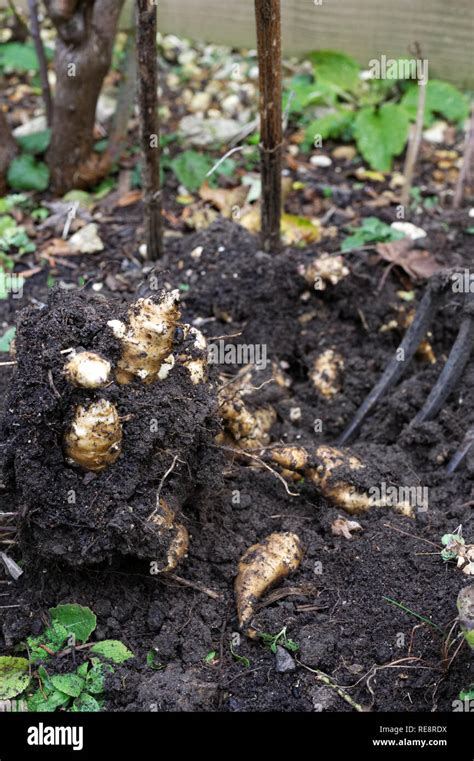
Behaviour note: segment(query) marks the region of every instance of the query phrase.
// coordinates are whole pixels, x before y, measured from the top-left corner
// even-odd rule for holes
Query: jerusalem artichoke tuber
[[[270,587],[283,579],[292,572],[298,569],[303,555],[302,547],[298,536],[292,533],[284,532],[270,534],[262,542],[249,547],[241,558],[238,567],[238,572],[235,582],[235,591],[239,625],[242,630],[249,625],[254,614],[255,606],[258,601]]]
[[[116,461],[121,451],[122,429],[117,410],[112,403],[104,399],[99,399],[86,407],[81,405],[76,408],[75,415],[70,427],[65,435],[64,446],[69,463],[77,465],[87,470],[99,472]]]
[[[69,382],[76,386],[84,388],[99,388],[104,386],[108,382],[111,370],[111,363],[94,352],[83,351],[81,352],[73,352],[64,368],[64,375]]]

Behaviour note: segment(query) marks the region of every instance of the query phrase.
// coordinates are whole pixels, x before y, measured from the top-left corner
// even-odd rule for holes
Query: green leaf
[[[7,353],[9,352],[11,343],[16,333],[16,327],[10,327],[0,338],[0,352]],[[0,278],[0,293],[1,295],[1,290],[2,282]]]
[[[88,640],[91,634],[95,630],[97,620],[95,615],[90,608],[82,606],[78,604],[63,604],[49,610],[52,620],[60,623],[67,630],[68,634],[73,634],[78,642],[82,644]]]
[[[91,695],[87,693],[82,693],[74,702],[70,712],[100,712],[100,705],[98,701]]]
[[[55,689],[60,691],[71,697],[78,697],[80,694],[84,686],[85,680],[76,674],[66,674],[62,675],[57,675],[51,676],[51,681]]]
[[[15,190],[32,190],[43,191],[48,187],[49,179],[49,170],[47,166],[44,162],[38,161],[30,154],[22,154],[11,162],[8,170],[7,177],[9,185]]]
[[[39,71],[39,65],[38,60],[33,43],[27,43],[10,42],[0,45],[0,67],[10,69],[16,71]]]
[[[355,119],[354,132],[358,148],[363,157],[373,169],[384,172],[390,171],[393,157],[399,155],[403,150],[407,141],[409,128],[409,119],[405,110],[399,105],[387,103],[377,110],[370,108],[364,108],[359,111]]]
[[[472,684],[466,689],[462,690],[459,694],[459,699],[465,701],[474,701],[474,684]]]
[[[100,694],[104,692],[105,686],[105,678],[107,673],[113,673],[114,671],[113,667],[107,663],[103,663],[98,659],[93,659],[93,664],[87,675],[86,679],[85,690],[93,694]]]
[[[346,92],[352,92],[356,90],[360,82],[359,75],[359,67],[356,61],[349,56],[338,52],[326,50],[312,52],[308,57],[314,66],[314,73],[317,80],[327,82],[339,89]]]
[[[84,679],[86,678],[89,668],[89,662],[87,661],[77,667],[76,672],[77,675]]]
[[[355,115],[354,112],[346,110],[340,110],[336,112],[327,114],[313,121],[305,130],[305,146],[313,146],[317,136],[320,136],[322,140],[339,138],[344,133],[349,131],[353,123]]]
[[[457,122],[462,122],[468,117],[469,111],[469,102],[465,95],[454,86],[449,83],[438,80],[429,80],[426,89],[425,118],[424,122],[427,127],[433,122],[435,115],[442,116],[450,121]],[[418,99],[418,85],[414,84],[407,89],[400,103],[407,112],[413,121],[416,117]]]
[[[12,210],[15,206],[19,206],[29,201],[28,197],[23,194],[12,194],[7,196],[0,199],[0,214],[4,214]]]
[[[194,192],[198,190],[206,179],[206,174],[213,167],[213,162],[209,157],[195,151],[191,150],[182,152],[170,162],[170,166],[178,181],[186,187],[190,192]]]
[[[366,217],[359,228],[352,227],[353,234],[345,239],[341,246],[341,250],[345,252],[353,249],[362,247],[368,243],[381,242],[388,242],[401,239],[405,237],[403,233],[390,227],[390,226],[375,217]]]
[[[8,699],[16,696],[24,691],[28,686],[30,681],[29,666],[29,662],[26,658],[18,657],[2,656],[0,659],[0,700]]]
[[[151,649],[147,652],[146,660],[147,664],[151,669],[156,670],[161,670],[164,668],[164,664],[163,664],[158,660],[158,656],[155,650]]]
[[[39,688],[31,697],[27,699],[28,712],[54,712],[58,707],[63,706],[70,701],[70,696],[58,690],[54,690],[50,692],[45,691],[45,695]]]
[[[45,646],[54,653],[59,651],[67,640],[69,635],[68,630],[57,621],[53,620],[50,626],[40,635],[36,637],[28,637],[27,642],[29,650],[30,658],[33,662],[40,660],[45,660],[49,658],[49,654],[41,645]]]
[[[134,657],[134,654],[121,642],[117,640],[104,640],[93,645],[91,651],[108,659],[116,663],[121,663],[129,659]]]
[[[51,137],[51,129],[48,129],[20,137],[16,139],[23,152],[30,154],[37,154],[45,152],[49,145]]]

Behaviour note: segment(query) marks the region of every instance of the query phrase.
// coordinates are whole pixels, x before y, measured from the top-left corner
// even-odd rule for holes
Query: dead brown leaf
[[[118,200],[116,205],[119,207],[126,207],[134,204],[141,200],[143,196],[143,191],[136,189],[135,190],[131,190],[123,194]]]
[[[434,257],[429,251],[413,248],[413,242],[410,238],[406,237],[402,239],[386,243],[377,243],[376,250],[380,257],[386,261],[399,266],[413,279],[427,279],[443,268],[436,261]]]
[[[207,182],[201,186],[199,193],[201,199],[210,203],[222,212],[223,216],[231,217],[232,209],[237,205],[240,209],[244,204],[249,191],[249,187],[242,185],[229,189],[219,188],[210,188]]]

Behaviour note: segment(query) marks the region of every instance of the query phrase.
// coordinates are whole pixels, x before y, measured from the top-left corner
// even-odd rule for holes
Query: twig
[[[167,579],[171,579],[182,585],[193,589],[208,596],[214,600],[218,600],[222,599],[222,595],[196,582],[192,582],[177,575],[173,573],[167,573],[166,576]]]
[[[160,179],[160,155],[158,105],[158,79],[156,46],[157,28],[157,6],[147,0],[137,0],[137,34],[136,41],[138,65],[138,92],[143,160],[143,173],[145,232],[148,260],[155,260],[163,255],[163,236],[162,199]]]
[[[268,251],[277,250],[280,246],[280,227],[282,198],[281,177],[282,134],[281,49],[281,23],[280,0],[255,0],[255,13],[256,17],[260,96],[259,101],[261,142],[260,146],[262,198],[261,211],[261,235],[263,250]]]
[[[53,107],[48,77],[48,71],[46,58],[44,48],[41,37],[38,16],[38,5],[37,0],[28,0],[29,13],[31,26],[31,34],[33,39],[38,60],[42,94],[45,106],[47,125],[51,126],[52,121]]]
[[[415,539],[429,544],[439,549],[442,549],[441,545],[435,543],[431,541],[424,538],[403,530],[388,523],[383,523],[384,526],[407,536]]]
[[[465,146],[462,164],[457,183],[453,200],[453,207],[456,209],[460,207],[464,192],[464,188],[467,177],[471,168],[474,150],[474,101],[471,108],[471,114],[468,128],[465,140]]]
[[[207,172],[206,177],[208,177],[213,174],[222,163],[230,156],[236,152],[243,150],[247,146],[237,146],[232,148],[223,155],[214,165],[211,169]]]
[[[256,461],[273,474],[276,478],[282,482],[288,495],[298,497],[300,496],[299,493],[291,492],[288,485],[282,476],[259,457],[246,451],[242,449],[236,449],[223,445],[210,445],[216,448],[224,450],[234,454],[238,456],[241,455],[247,457]]]

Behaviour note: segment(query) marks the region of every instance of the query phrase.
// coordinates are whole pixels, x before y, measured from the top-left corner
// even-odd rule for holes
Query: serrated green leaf
[[[8,699],[16,696],[23,692],[28,686],[30,681],[29,666],[29,662],[26,658],[6,656],[0,656],[0,700]]]
[[[82,644],[86,642],[96,627],[97,620],[95,615],[90,608],[76,604],[63,604],[49,610],[52,620],[57,621],[67,630],[68,634],[73,634],[78,642]]]
[[[349,56],[335,51],[327,50],[311,52],[308,57],[313,64],[315,77],[317,81],[321,80],[331,84],[343,91],[348,92],[352,92],[356,90],[360,82],[359,73],[359,67],[356,61]]]
[[[10,164],[7,175],[7,179],[10,186],[15,190],[32,190],[43,191],[48,187],[49,179],[49,170],[47,166],[44,162],[38,161],[30,154],[23,154],[13,159]]]
[[[30,154],[37,154],[45,152],[49,145],[51,137],[51,129],[48,129],[16,138],[23,152]]]
[[[469,102],[465,95],[452,84],[438,80],[429,80],[426,86],[425,119],[425,126],[429,126],[433,122],[435,115],[440,115],[452,122],[461,122],[468,117],[469,111]],[[407,112],[413,121],[416,117],[418,99],[418,85],[414,84],[407,89],[400,103]]]
[[[320,136],[322,140],[339,138],[344,133],[350,130],[354,121],[355,113],[347,110],[340,110],[334,113],[327,114],[315,120],[309,124],[305,131],[305,146],[313,146],[316,138]]]
[[[34,45],[33,43],[8,42],[4,44],[0,45],[0,67],[18,71],[38,71],[39,65]]]
[[[54,689],[52,692],[43,694],[41,690],[38,689],[31,697],[27,699],[28,712],[54,712],[58,707],[63,706],[69,702],[71,696]]]
[[[405,237],[403,233],[391,227],[382,221],[375,217],[366,217],[358,228],[350,228],[354,233],[343,240],[341,250],[345,252],[349,251],[355,248],[359,248],[369,243],[382,242],[388,242],[401,239]]]
[[[54,653],[59,651],[67,640],[69,635],[68,630],[57,621],[53,620],[50,626],[40,635],[36,637],[28,637],[27,640],[29,651],[30,659],[34,662],[38,660],[47,660],[51,655],[40,645],[43,645]]]
[[[61,675],[57,675],[51,676],[51,681],[55,689],[60,691],[71,697],[78,697],[83,689],[85,682],[85,680],[76,674],[65,674]]]
[[[212,167],[214,163],[210,157],[192,150],[182,152],[170,162],[170,167],[180,183],[184,185],[190,192],[194,192],[198,190],[206,179],[206,174]]]
[[[377,110],[373,108],[364,108],[359,111],[354,122],[354,132],[358,148],[363,157],[373,169],[384,172],[390,171],[392,164],[393,157],[398,156],[403,150],[407,142],[409,127],[409,119],[407,113],[400,105],[387,103]]]
[[[113,673],[114,671],[113,667],[107,663],[103,663],[98,659],[93,659],[93,665],[87,675],[86,680],[85,690],[93,694],[100,694],[104,692],[105,686],[105,678],[108,673]]]
[[[76,672],[77,675],[84,679],[86,678],[89,668],[89,664],[87,661],[77,667]]]
[[[99,712],[101,707],[99,703],[93,696],[86,693],[82,693],[80,697],[75,700],[71,709],[71,712]]]
[[[117,640],[105,640],[96,643],[91,647],[91,652],[101,655],[115,663],[121,663],[129,659],[134,657],[134,654],[121,642]]]

